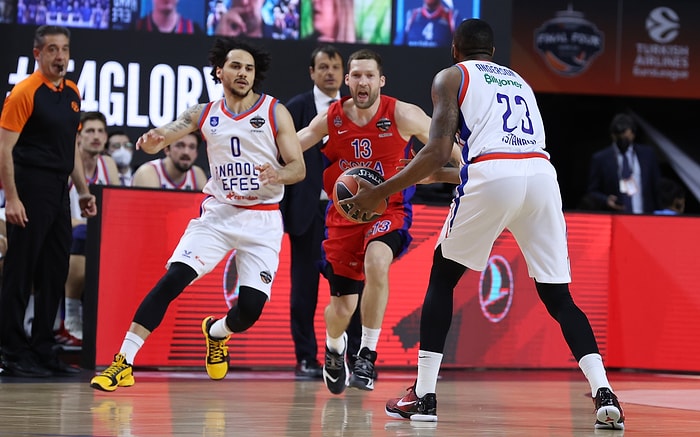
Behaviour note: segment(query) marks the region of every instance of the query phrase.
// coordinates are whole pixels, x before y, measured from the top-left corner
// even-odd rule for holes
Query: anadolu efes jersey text
[[[277,126],[274,116],[274,109],[279,100],[261,93],[259,100],[246,112],[237,115],[227,108],[224,99],[209,103],[205,108],[199,123],[200,130],[207,143],[207,153],[212,175],[202,191],[213,196],[221,202],[245,207],[260,204],[276,204],[281,200],[284,192],[284,186],[280,184],[263,185],[259,178],[259,173],[254,166],[269,163],[278,169],[282,168],[278,161],[279,152],[276,143]]]

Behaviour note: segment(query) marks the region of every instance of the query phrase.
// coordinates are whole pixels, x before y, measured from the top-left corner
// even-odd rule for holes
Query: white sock
[[[226,317],[219,319],[212,324],[209,330],[209,335],[216,339],[222,339],[227,337],[233,333],[229,328],[226,323]]]
[[[421,397],[428,393],[436,393],[436,385],[443,354],[429,351],[419,350],[418,355],[418,376],[417,376],[415,392],[416,396]]]
[[[332,351],[336,353],[344,353],[346,348],[347,340],[347,336],[345,332],[338,338],[331,337],[326,331],[326,346]]]
[[[598,389],[602,387],[612,388],[611,387],[607,378],[605,368],[604,368],[601,355],[596,353],[592,353],[584,356],[579,361],[579,365],[590,385],[592,397],[595,397]]]
[[[381,329],[375,329],[369,328],[363,325],[362,328],[362,333],[360,349],[361,351],[363,347],[367,347],[369,350],[376,351],[377,344],[380,336]]]
[[[133,364],[136,355],[144,343],[144,339],[143,339],[136,334],[131,332],[127,332],[121,347],[120,352],[125,355],[126,363]]]
[[[65,317],[66,319],[70,318],[74,318],[80,320],[80,316],[82,304],[80,299],[73,298],[69,298],[65,297]]]

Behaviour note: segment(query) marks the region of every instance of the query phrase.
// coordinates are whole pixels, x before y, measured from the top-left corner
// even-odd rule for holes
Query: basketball
[[[377,185],[384,181],[384,179],[381,174],[367,167],[354,167],[342,173],[337,179],[335,183],[332,195],[334,204],[338,212],[344,217],[352,222],[361,223],[371,222],[380,216],[386,209],[388,205],[387,199],[380,203],[377,209],[372,216],[364,220],[356,214],[350,216],[348,212],[350,208],[349,206],[339,205],[338,201],[353,197],[357,192],[359,187],[353,176],[358,176],[372,184]]]

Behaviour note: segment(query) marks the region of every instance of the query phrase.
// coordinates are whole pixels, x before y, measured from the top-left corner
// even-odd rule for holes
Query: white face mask
[[[126,167],[131,164],[132,156],[133,152],[129,150],[125,147],[121,147],[113,152],[112,152],[111,156],[115,161],[118,167]]]

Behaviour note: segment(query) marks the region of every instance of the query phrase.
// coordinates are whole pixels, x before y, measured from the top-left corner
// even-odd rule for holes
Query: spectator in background
[[[178,0],[153,0],[151,12],[137,20],[134,25],[134,29],[138,31],[184,34],[201,34],[202,30],[198,23],[181,15],[177,9]]]
[[[0,178],[6,194],[6,221],[8,236],[8,251],[5,258],[5,273],[0,297],[0,342],[4,375],[35,377],[77,374],[80,370],[58,359],[53,327],[60,302],[65,297],[65,284],[68,272],[71,237],[71,222],[67,184],[69,174],[75,182],[82,216],[91,217],[97,214],[95,197],[89,192],[76,142],[76,135],[80,121],[80,94],[75,83],[65,79],[70,57],[70,30],[59,26],[41,26],[34,32],[33,55],[37,65],[36,71],[16,85],[6,98],[0,118]],[[31,339],[24,333],[24,315],[32,289],[35,295],[35,308]]]
[[[206,22],[207,35],[214,35],[217,27],[222,18],[227,11],[227,7],[223,0],[214,0],[209,2],[210,4]]]
[[[656,203],[658,198],[658,193],[657,189],[660,176],[660,171],[656,156],[652,147],[635,142],[636,126],[631,116],[622,113],[615,115],[610,125],[610,132],[613,143],[608,147],[593,154],[590,164],[587,199],[596,209],[638,214],[643,213],[651,213],[657,209]]]
[[[218,22],[215,31],[215,35],[229,36],[236,37],[241,36],[254,37],[259,38],[263,37],[263,23],[262,12],[263,0],[231,0],[231,5]]]
[[[319,42],[323,42],[332,43],[336,42],[343,43],[352,43],[356,42],[354,5],[354,1],[330,0],[309,0],[312,11],[312,15],[302,15],[301,32],[301,37],[315,39]]]
[[[82,299],[85,283],[87,222],[86,218],[81,216],[79,204],[79,196],[72,178],[69,184],[69,189],[73,235],[70,253],[68,276],[65,285],[65,312],[63,324],[59,324],[58,329],[55,333],[57,342],[62,343],[70,342],[74,346],[73,338],[82,343]],[[82,161],[86,185],[120,185],[118,168],[111,156],[103,155],[107,139],[107,129],[105,116],[99,112],[84,112],[81,116],[81,122],[77,137],[78,148]]]
[[[422,47],[428,47],[449,46],[452,42],[452,37],[455,29],[461,20],[458,19],[458,12],[444,4],[442,0],[424,0],[422,6],[406,11],[406,17],[405,26],[402,32],[397,29],[398,34],[396,41],[396,45],[404,45]]]
[[[194,165],[197,158],[201,137],[199,133],[191,132],[164,148],[165,157],[146,162],[137,169],[133,177],[133,187],[139,187],[201,191],[207,181],[207,176],[199,166]]]
[[[124,131],[118,130],[109,133],[107,141],[107,145],[105,153],[111,156],[116,163],[119,173],[120,182],[122,186],[132,186],[133,175],[131,165],[134,146],[127,135]]]
[[[307,175],[303,181],[285,187],[285,194],[280,206],[286,231],[290,239],[291,261],[290,317],[292,338],[294,342],[296,359],[295,376],[300,377],[322,378],[322,368],[317,359],[318,345],[314,326],[314,322],[318,299],[319,267],[321,260],[321,243],[324,237],[324,218],[327,202],[318,203],[322,195],[327,200],[323,187],[322,173],[325,166],[321,149],[323,141],[303,152]],[[297,130],[305,128],[318,113],[326,112],[331,103],[341,98],[340,89],[343,82],[343,59],[337,49],[330,45],[321,45],[312,52],[309,67],[310,77],[314,84],[313,89],[295,96],[286,104]],[[361,324],[357,310],[348,330],[349,343],[348,354],[352,358],[358,353],[361,336]]]
[[[658,204],[661,209],[654,211],[654,214],[659,215],[678,215],[683,214],[685,207],[685,190],[679,183],[667,178],[661,178],[658,186],[659,196]]]

